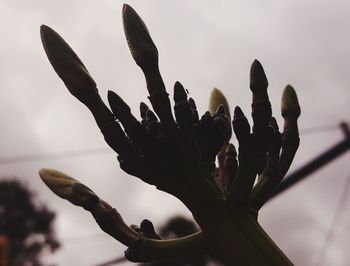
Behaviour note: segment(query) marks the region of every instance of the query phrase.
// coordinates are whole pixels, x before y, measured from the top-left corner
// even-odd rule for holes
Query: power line
[[[316,261],[315,266],[321,265],[320,262],[321,264],[323,258],[326,253],[328,245],[330,244],[334,234],[334,230],[336,229],[336,225],[345,206],[346,200],[349,193],[350,187],[350,174],[349,174],[346,181],[345,185],[343,189],[342,194],[338,202],[338,205],[331,224],[328,231],[326,235],[323,243],[316,257]]]
[[[315,126],[303,128],[299,130],[300,135],[305,135],[310,134],[321,133],[338,129],[344,125],[346,125],[350,124],[350,121],[342,121],[341,123],[337,123],[324,125]]]
[[[57,152],[40,153],[36,154],[20,155],[15,156],[7,157],[0,158],[0,165],[5,164],[11,164],[27,162],[34,161],[50,160],[63,158],[67,158],[78,157],[95,155],[108,153],[110,150],[107,148],[92,148],[88,149],[76,150]]]
[[[271,199],[282,192],[291,187],[322,167],[350,149],[350,132],[349,125],[343,122],[339,125],[345,137],[345,139],[336,144],[321,154],[317,156],[309,162],[300,168],[285,177],[270,196],[269,199]]]
[[[109,266],[122,263],[122,262],[126,262],[128,260],[124,257],[126,256],[122,256],[122,257],[117,258],[107,262],[101,264],[95,265],[93,266]]]
[[[65,236],[67,237],[59,238],[66,243],[70,243],[69,244],[73,243],[77,243],[77,241],[80,245],[82,242],[82,240],[91,239],[92,237],[95,241],[98,238],[102,239],[106,239],[111,237],[105,233],[101,231],[101,232],[89,234],[77,235]]]
[[[7,157],[0,158],[0,165],[21,163],[46,160],[52,160],[64,158],[80,157],[85,156],[89,156],[108,153],[110,150],[107,148],[103,148],[94,148],[77,150],[57,152],[40,153],[36,154],[18,155]],[[339,129],[339,122],[338,124],[334,124],[318,126],[304,128],[299,130],[301,135],[320,133],[332,130]],[[348,122],[342,122],[345,123],[350,123]]]
[[[325,125],[310,127],[303,128],[299,130],[299,134],[302,135],[312,134],[321,133],[328,131],[330,131],[334,130],[339,129],[339,124],[328,124],[330,125]]]

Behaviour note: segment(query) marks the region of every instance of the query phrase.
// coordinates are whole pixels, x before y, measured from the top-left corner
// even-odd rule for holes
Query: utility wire
[[[0,165],[8,164],[12,164],[36,161],[51,160],[76,157],[89,156],[108,153],[110,150],[107,148],[92,148],[88,149],[84,149],[72,151],[53,152],[33,154],[24,155],[20,155],[0,158]],[[332,130],[339,129],[339,123],[335,124],[326,125],[311,127],[300,129],[300,135],[312,134],[319,133]],[[342,123],[350,123],[348,121]]]
[[[336,228],[337,223],[340,217],[345,206],[347,197],[349,193],[350,187],[350,174],[349,174],[346,181],[345,185],[343,189],[342,194],[338,202],[338,205],[331,224],[328,231],[326,235],[323,243],[316,257],[316,261],[315,266],[319,266],[322,262],[327,250],[328,246],[331,242],[334,235],[334,232]]]
[[[321,133],[338,129],[344,125],[349,125],[350,123],[350,121],[341,121],[340,123],[323,125],[316,126],[303,128],[299,130],[300,135],[305,135],[310,134]]]
[[[101,264],[93,265],[96,266],[109,266],[122,263],[122,262],[126,262],[128,260],[123,256],[118,258],[117,258],[107,262]]]
[[[38,161],[54,159],[68,158],[77,157],[88,156],[107,153],[111,151],[107,148],[91,148],[89,149],[75,150],[59,152],[54,152],[42,153],[34,154],[22,155],[7,157],[0,158],[0,165],[7,164],[24,163],[22,162]]]
[[[103,239],[110,238],[110,236],[105,233],[101,231],[102,232],[86,234],[78,235],[73,235],[60,238],[60,240],[65,242],[65,244],[69,244],[78,242],[80,244],[83,242],[81,241],[89,238],[89,239],[93,238],[95,240],[98,238]]]
[[[331,131],[334,130],[339,129],[339,123],[337,124],[332,124],[319,126],[309,127],[303,128],[299,130],[299,134],[302,135],[314,134],[318,133],[322,133],[327,131]]]

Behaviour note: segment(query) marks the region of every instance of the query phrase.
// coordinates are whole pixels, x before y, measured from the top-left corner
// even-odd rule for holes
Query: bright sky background
[[[124,36],[121,17],[122,0],[85,0],[37,1],[1,0],[0,5],[0,89],[0,119],[2,123],[0,158],[26,155],[106,148],[104,152],[84,156],[0,164],[0,175],[6,177],[18,176],[38,193],[38,198],[57,211],[56,232],[64,247],[54,255],[46,256],[46,260],[61,265],[90,266],[123,255],[124,246],[102,233],[89,214],[52,194],[39,179],[37,172],[42,167],[56,168],[78,178],[118,209],[128,223],[138,223],[146,217],[159,225],[172,215],[183,214],[190,218],[190,214],[178,200],[126,174],[119,169],[115,154],[108,149],[89,111],[70,95],[48,62],[40,41],[39,26],[44,23],[59,32],[78,54],[94,78],[104,99],[109,88],[119,93],[138,116],[138,104],[147,97],[143,74],[131,57]],[[274,113],[282,126],[279,113],[280,95],[285,85],[291,83],[297,91],[302,109],[300,129],[323,125],[335,125],[342,120],[349,120],[350,48],[350,1],[323,1],[309,0],[221,1],[150,0],[146,1],[129,1],[146,23],[159,50],[161,72],[170,93],[176,80],[181,81],[196,101],[202,114],[207,108],[209,95],[213,87],[219,87],[228,98],[230,106],[240,105],[247,115],[250,113],[249,68],[255,57],[262,62],[270,83],[269,91]],[[296,265],[314,266],[329,228],[350,169],[349,163],[350,155],[346,154],[308,179],[266,205],[260,213],[261,223],[275,241]],[[335,227],[333,235],[319,265],[350,265],[349,211],[350,195]],[[291,169],[295,169],[343,138],[339,129],[301,136],[301,146]]]

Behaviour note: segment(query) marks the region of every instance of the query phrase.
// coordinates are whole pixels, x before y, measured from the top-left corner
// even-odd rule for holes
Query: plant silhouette
[[[180,82],[175,82],[173,95],[174,103],[174,116],[171,107],[171,103],[159,70],[158,61],[158,51],[143,21],[130,6],[124,4],[123,11],[124,29],[129,48],[136,63],[144,73],[152,109],[144,103],[140,104],[141,122],[134,117],[128,105],[114,92],[108,91],[108,99],[111,110],[104,104],[98,92],[97,86],[82,62],[60,35],[47,26],[41,26],[41,36],[44,48],[51,64],[70,92],[90,110],[108,145],[117,153],[120,166],[125,172],[178,198],[192,213],[200,228],[199,232],[171,240],[160,240],[154,230],[152,223],[146,220],[141,223],[139,229],[127,226],[118,212],[88,188],[72,177],[53,169],[41,169],[40,175],[49,188],[59,196],[91,212],[101,229],[128,247],[125,254],[130,261],[137,262],[155,261],[209,254],[227,265],[292,265],[289,260],[260,226],[257,220],[258,212],[287,172],[292,162],[299,144],[297,120],[300,114],[300,109],[295,91],[289,84],[283,91],[281,112],[284,119],[283,133],[280,133],[276,120],[272,116],[271,106],[267,92],[268,82],[263,68],[259,61],[255,60],[250,68],[250,88],[252,92],[252,113],[253,123],[252,128],[239,106],[234,108],[232,126],[239,145],[238,150],[230,143],[231,133],[231,124],[227,101],[220,100],[215,113],[206,112],[200,119],[194,99],[188,97],[187,91]],[[218,157],[218,165],[214,162]]]

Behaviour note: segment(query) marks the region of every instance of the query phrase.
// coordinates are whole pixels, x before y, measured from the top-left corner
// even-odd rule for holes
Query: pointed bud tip
[[[66,199],[68,199],[68,194],[70,193],[71,187],[73,184],[78,182],[78,181],[71,177],[55,169],[43,168],[44,169],[40,169],[39,174],[44,183],[50,188],[50,190],[60,197]]]
[[[184,87],[183,86],[179,81],[176,81],[175,85],[174,83],[174,99],[175,103],[176,103],[180,101],[186,101],[187,99],[187,94]]]
[[[142,119],[146,118],[147,110],[148,112],[149,108],[144,102],[140,102],[139,111],[140,109],[140,114]]]
[[[50,33],[48,32],[53,31],[50,27],[44,24],[43,23],[40,27],[40,32],[42,37],[44,37],[46,33]]]
[[[214,87],[211,93],[214,94],[215,93],[222,94],[222,93],[218,88]]]
[[[278,131],[279,129],[278,124],[276,118],[272,116],[269,124],[274,130]]]
[[[135,13],[137,12],[129,5],[125,3],[124,2],[122,9],[123,16],[124,15],[129,15],[127,14],[132,12]]]
[[[129,5],[125,3],[124,2],[122,9],[122,17],[124,22],[124,24],[127,19],[136,19],[134,18],[142,20],[137,13],[134,8],[133,8]]]
[[[108,99],[115,96],[115,92],[114,92],[110,90],[108,90],[107,95],[107,97]]]
[[[218,88],[214,88],[211,93],[209,103],[209,111],[213,114],[216,112],[220,105],[223,105],[225,110],[225,114],[230,118],[230,111],[229,107],[228,102],[225,96]]]
[[[208,111],[206,111],[202,117],[212,117],[211,113]]]
[[[39,170],[39,174],[41,178],[45,183],[51,179],[49,178],[55,177],[59,177],[66,176],[65,174],[57,170],[48,168],[43,168]]]
[[[257,67],[262,68],[262,65],[258,59],[254,59],[253,64],[252,62],[252,67]]]
[[[294,89],[291,85],[287,85],[284,90],[282,94],[281,107],[281,111],[282,115],[284,118],[291,117],[298,118],[300,115],[301,111],[297,95]]]
[[[107,98],[110,105],[111,105],[112,102],[112,104],[116,101],[118,101],[116,93],[110,90],[108,90],[107,94]]]
[[[153,41],[145,24],[142,19],[132,7],[124,3],[122,12],[124,31],[130,51],[136,63],[143,69],[146,67],[151,67],[155,68],[158,63],[158,51]]]
[[[158,121],[158,118],[157,117],[152,110],[148,109],[146,113],[146,118],[150,121]]]
[[[113,103],[113,105],[116,101],[117,104],[124,103],[124,102],[119,95],[114,92],[115,91],[108,90],[107,96],[109,103]]]
[[[53,193],[62,198],[72,203],[72,204],[86,208],[89,204],[98,200],[98,196],[89,188],[81,183],[77,180],[69,176],[64,173],[54,169],[42,168],[39,172],[40,177]]]
[[[192,107],[196,107],[196,105],[194,100],[191,96],[188,100],[189,102]]]
[[[226,110],[223,104],[220,104],[217,109],[216,112],[218,114],[222,114],[223,116],[226,112]]]
[[[143,219],[145,220],[142,220],[141,225],[140,223],[141,228],[149,228],[147,229],[152,228],[153,230],[154,226],[153,228],[153,223],[147,219]]]
[[[240,117],[244,117],[245,116],[243,112],[239,106],[236,106],[234,110],[234,117],[235,119]]]
[[[49,51],[50,46],[49,43],[52,42],[56,41],[57,39],[62,38],[58,33],[48,26],[43,24],[43,25],[40,26],[40,35],[43,46],[48,56],[49,56],[50,50]]]
[[[70,92],[83,103],[85,103],[95,97],[96,99],[97,91],[96,85],[85,66],[77,55],[64,39],[55,31],[51,28],[43,24],[40,28],[40,33],[43,46],[46,54],[51,64],[56,72],[63,81]]]
[[[115,116],[119,119],[121,119],[121,114],[125,112],[131,112],[131,110],[130,108],[118,94],[110,90],[108,92],[108,101],[111,108]]]
[[[256,59],[255,59],[252,64],[251,66],[250,73],[250,89],[254,92],[262,91],[266,91],[268,86],[268,81],[265,72],[261,63]]]
[[[178,81],[176,81],[174,85],[174,87],[178,87],[179,86],[183,87],[183,85]]]
[[[143,102],[140,102],[140,110],[145,110],[146,111],[150,108],[147,106],[148,105]]]
[[[237,156],[237,152],[235,146],[231,143],[229,143],[226,148],[225,152],[228,156],[229,153],[230,155],[235,157]]]

